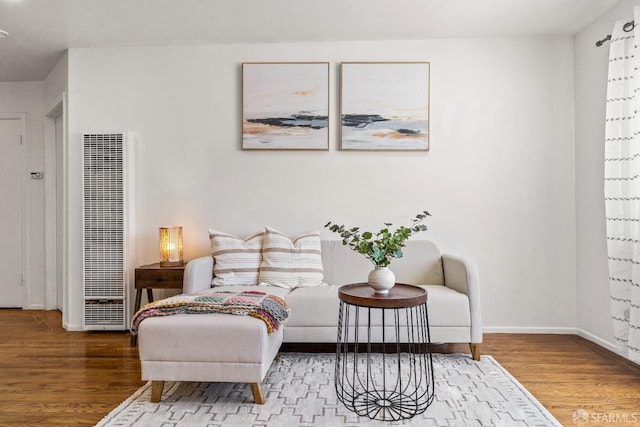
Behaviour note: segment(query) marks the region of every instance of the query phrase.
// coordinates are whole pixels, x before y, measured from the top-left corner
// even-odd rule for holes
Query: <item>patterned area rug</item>
[[[562,426],[527,390],[490,356],[482,356],[481,361],[475,362],[466,354],[434,354],[435,400],[425,412],[409,420],[394,422],[373,421],[359,417],[345,408],[337,399],[334,387],[334,354],[282,353],[277,361],[273,363],[262,385],[266,400],[264,405],[254,404],[249,385],[244,384],[224,383],[170,382],[165,384],[162,402],[154,404],[149,402],[151,391],[150,383],[145,385],[102,420],[97,426],[181,426],[344,426],[348,427],[397,425],[422,426],[458,426],[462,427],[483,426]]]

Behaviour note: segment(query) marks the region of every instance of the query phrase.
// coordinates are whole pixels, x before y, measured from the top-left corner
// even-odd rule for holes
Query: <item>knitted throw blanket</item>
[[[131,332],[133,336],[137,334],[140,322],[149,317],[183,314],[226,313],[240,315],[248,315],[263,320],[266,325],[269,334],[278,329],[288,318],[290,311],[285,301],[277,296],[258,291],[235,292],[229,291],[218,291],[214,289],[208,289],[194,294],[181,294],[147,304],[136,313],[132,319]]]

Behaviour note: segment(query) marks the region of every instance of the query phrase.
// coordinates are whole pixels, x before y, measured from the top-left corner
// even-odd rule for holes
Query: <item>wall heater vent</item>
[[[126,321],[124,300],[85,300],[85,310],[84,323],[85,329],[121,329],[121,325],[125,324]]]
[[[132,138],[128,133],[84,133],[83,138],[83,258],[84,330],[128,330],[129,317],[127,309],[132,267],[130,256],[133,252],[131,246],[132,202],[131,186]]]

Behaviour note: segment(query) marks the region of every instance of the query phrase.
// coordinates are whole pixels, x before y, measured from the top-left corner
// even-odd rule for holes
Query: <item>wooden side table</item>
[[[186,263],[180,266],[166,267],[161,267],[159,263],[154,264],[141,266],[135,269],[135,281],[136,295],[134,307],[134,313],[140,309],[141,303],[142,290],[146,288],[148,301],[153,302],[153,289],[183,289],[183,280]],[[137,345],[137,336],[132,334],[131,341],[131,346]]]
[[[336,353],[335,386],[338,399],[350,410],[361,416],[387,421],[396,421],[410,418],[425,411],[434,399],[434,377],[427,309],[427,290],[416,286],[397,284],[385,295],[377,294],[366,282],[342,286],[339,291],[340,305]],[[373,350],[376,346],[380,348],[379,354]]]

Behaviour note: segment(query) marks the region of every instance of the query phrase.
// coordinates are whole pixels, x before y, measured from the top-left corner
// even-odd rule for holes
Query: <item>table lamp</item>
[[[171,227],[159,227],[160,249],[161,258],[160,265],[162,267],[169,267],[180,266],[184,264],[183,255],[183,250],[182,227],[173,226]]]

